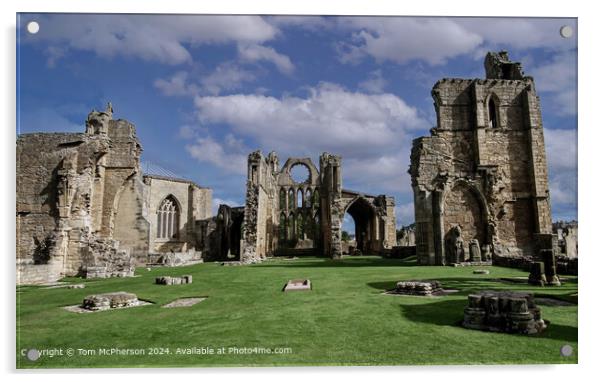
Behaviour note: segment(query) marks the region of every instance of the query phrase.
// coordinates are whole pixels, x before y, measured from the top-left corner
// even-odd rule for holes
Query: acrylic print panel
[[[17,136],[16,157],[17,368],[49,368],[487,364],[577,363],[577,194],[576,95],[577,19],[396,17],[321,17],[23,13],[17,15]]]

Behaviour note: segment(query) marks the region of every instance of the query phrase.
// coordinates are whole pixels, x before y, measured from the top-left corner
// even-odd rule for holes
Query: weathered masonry
[[[538,256],[540,249],[554,249],[544,136],[539,102],[533,78],[524,75],[520,63],[510,61],[506,52],[487,53],[485,60],[486,79],[442,79],[435,84],[432,91],[437,117],[437,126],[431,130],[431,136],[415,139],[412,147],[410,171],[414,193],[417,257],[420,264],[447,264],[468,261],[473,253],[485,258],[491,253],[494,262],[501,257]]]
[[[255,151],[248,156],[248,175],[245,207],[240,247],[240,260],[244,262],[256,261],[278,253],[311,252],[337,258],[342,255],[341,230],[344,215],[348,211],[355,221],[357,246],[364,253],[378,253],[395,245],[395,225],[394,198],[383,195],[375,196],[343,189],[342,184],[341,157],[326,153],[320,155],[320,169],[317,168],[309,158],[289,158],[281,169],[276,153],[272,152],[265,158],[260,151]],[[305,168],[307,175],[304,179],[294,179],[291,175],[291,171],[298,166]]]
[[[148,175],[144,177],[140,167],[141,146],[134,125],[124,119],[113,120],[113,110],[110,103],[105,111],[93,111],[87,116],[85,133],[36,133],[19,135],[17,142],[16,237],[17,281],[20,285],[51,282],[63,277],[78,274],[89,277],[131,276],[135,266],[151,262],[163,253],[180,254],[183,259],[201,259],[198,229],[200,220],[208,218],[211,212],[211,190],[200,187],[189,181]]]

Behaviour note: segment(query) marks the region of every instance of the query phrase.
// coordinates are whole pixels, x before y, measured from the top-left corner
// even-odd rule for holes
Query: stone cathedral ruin
[[[341,157],[327,153],[320,155],[319,171],[309,158],[289,158],[280,169],[277,153],[271,152],[266,158],[258,151],[249,154],[246,200],[242,233],[241,261],[246,262],[263,259],[280,251],[305,249],[334,258],[340,258],[342,254],[342,227],[344,215],[347,211],[354,219],[358,249],[366,254],[380,253],[394,245],[396,232],[394,206],[394,199],[385,195],[375,196],[348,190],[342,188]],[[291,169],[296,166],[303,166],[308,172],[307,180],[295,181],[291,175]]]
[[[88,277],[131,276],[135,266],[154,264],[189,264],[203,260],[253,263],[272,256],[309,254],[337,259],[346,253],[342,241],[342,224],[346,212],[355,220],[355,248],[362,254],[386,254],[397,245],[395,203],[392,196],[372,195],[343,188],[342,157],[323,152],[317,166],[308,158],[288,158],[281,167],[277,153],[251,152],[248,161],[244,206],[220,205],[215,217],[211,214],[212,191],[189,180],[142,171],[140,161],[142,147],[130,122],[114,118],[110,103],[105,111],[92,111],[88,116],[84,133],[44,133],[20,134],[17,140],[17,194],[16,217],[17,283],[24,284],[48,283],[73,274]],[[557,252],[558,233],[553,235],[546,157],[540,107],[533,79],[524,75],[520,63],[510,61],[506,52],[488,53],[485,59],[486,79],[442,79],[435,84],[432,91],[438,123],[429,136],[414,139],[409,170],[414,195],[415,225],[411,233],[419,265],[482,264],[514,265],[516,260],[529,262]],[[563,240],[566,253],[576,253],[576,244],[567,228]],[[306,179],[295,179],[291,173],[296,168],[306,169]]]

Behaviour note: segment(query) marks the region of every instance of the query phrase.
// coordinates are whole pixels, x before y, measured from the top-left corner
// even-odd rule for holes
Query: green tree
[[[344,230],[342,232],[342,241],[347,242],[348,242],[352,239],[351,238],[348,232]]]

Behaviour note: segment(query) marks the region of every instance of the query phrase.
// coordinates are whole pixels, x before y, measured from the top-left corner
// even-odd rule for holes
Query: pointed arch
[[[313,192],[312,199],[312,207],[315,208],[319,208],[320,204],[320,193],[318,188],[315,188]]]
[[[288,222],[288,236],[287,234],[288,240],[294,240],[295,238],[295,225],[296,221],[295,220],[295,216],[293,212],[292,211],[289,215]]]
[[[279,206],[280,210],[285,210],[286,208],[286,192],[284,188],[281,188],[279,194]]]
[[[311,208],[313,203],[312,202],[312,192],[311,188],[308,187],[305,193],[305,206],[309,208]]]
[[[486,101],[488,128],[499,128],[500,126],[499,109],[500,103],[499,99],[495,93],[491,93]]]
[[[156,237],[159,239],[174,239],[178,237],[179,227],[179,218],[181,209],[180,204],[174,196],[170,194],[161,201],[157,210],[157,228]]]
[[[295,208],[296,199],[295,194],[293,188],[290,188],[288,191],[288,205],[289,211],[293,211]]]
[[[281,243],[285,242],[287,239],[287,218],[285,213],[281,212],[280,216],[279,225],[279,239]]]
[[[443,203],[442,207],[444,215],[443,220],[443,232],[445,237],[450,235],[455,226],[459,226],[461,230],[461,236],[466,248],[464,252],[468,253],[468,244],[472,239],[477,239],[480,245],[488,243],[487,230],[488,213],[487,206],[481,193],[475,186],[463,180],[459,180],[451,184],[444,194]]]
[[[298,208],[302,208],[304,205],[304,193],[303,188],[299,188],[297,191],[296,196],[296,207]]]

